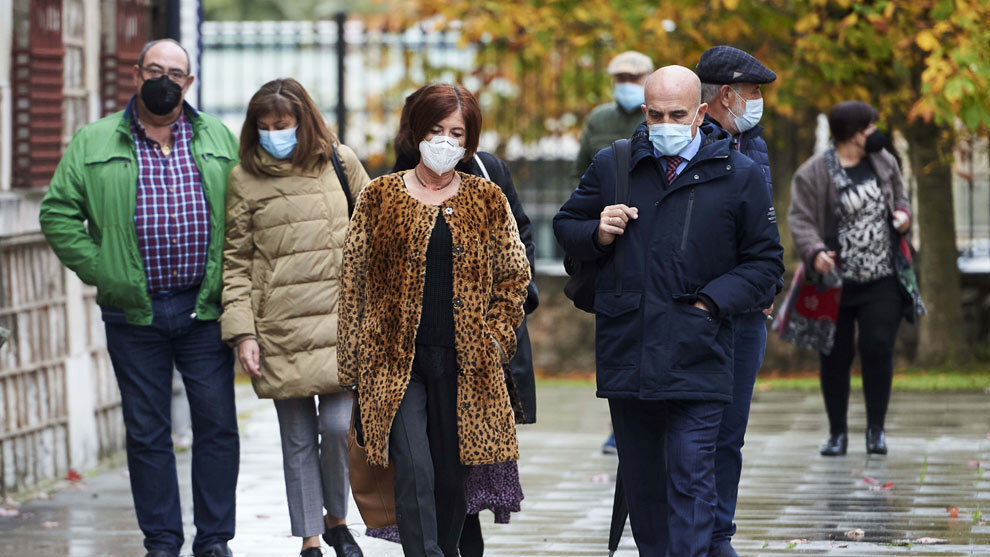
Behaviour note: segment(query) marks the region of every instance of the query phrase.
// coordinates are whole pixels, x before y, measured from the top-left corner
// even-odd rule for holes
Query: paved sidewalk
[[[759,393],[754,402],[750,431],[744,451],[745,464],[737,521],[739,530],[734,545],[741,555],[835,555],[990,556],[990,528],[980,514],[990,514],[990,475],[982,472],[990,463],[990,395],[976,393],[894,394],[887,426],[890,456],[866,458],[863,448],[864,414],[860,394],[854,393],[850,415],[851,447],[847,457],[826,459],[816,453],[827,432],[822,404],[818,393]],[[482,516],[488,556],[605,556],[616,460],[599,452],[609,426],[606,402],[594,399],[592,387],[540,386],[539,424],[520,428],[521,455],[520,470],[527,499],[509,526],[492,525],[490,513]],[[141,537],[134,519],[125,468],[116,468],[22,506],[19,516],[0,517],[0,556],[143,556]],[[231,545],[237,557],[297,556],[300,543],[290,537],[276,420],[271,402],[256,400],[248,388],[238,390],[241,417],[242,459],[239,487],[237,536]],[[179,455],[187,538],[193,534],[188,479],[190,453]],[[399,557],[402,551],[395,544],[358,537],[367,557]],[[628,528],[617,556],[637,556]],[[364,532],[354,504],[348,516],[355,531]],[[845,533],[863,530],[858,540]]]

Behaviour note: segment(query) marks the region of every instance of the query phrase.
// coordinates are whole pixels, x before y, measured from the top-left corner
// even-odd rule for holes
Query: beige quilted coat
[[[260,345],[262,378],[253,378],[253,385],[258,397],[281,399],[302,397],[339,391],[337,363],[337,326],[342,254],[349,221],[345,196],[332,165],[314,172],[303,172],[259,149],[258,155],[269,176],[260,177],[249,174],[238,164],[231,173],[227,196],[226,240],[224,249],[222,337],[232,345],[247,337],[255,337]],[[354,152],[342,144],[338,149],[354,201],[370,179]]]

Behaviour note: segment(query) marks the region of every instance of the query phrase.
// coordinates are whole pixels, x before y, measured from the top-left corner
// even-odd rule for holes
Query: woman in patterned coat
[[[412,170],[386,175],[371,182],[360,194],[345,245],[338,340],[340,384],[356,388],[369,464],[395,463],[396,516],[405,556],[455,557],[467,508],[465,492],[466,466],[518,459],[514,420],[502,367],[515,352],[515,330],[521,322],[531,270],[507,201],[497,184],[454,170],[457,164],[474,156],[481,127],[481,113],[474,95],[459,85],[431,86],[409,109],[413,139],[420,149],[421,160]]]

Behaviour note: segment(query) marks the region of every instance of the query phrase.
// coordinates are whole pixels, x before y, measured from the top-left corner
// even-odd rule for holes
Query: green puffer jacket
[[[97,303],[123,310],[128,324],[151,325],[153,315],[144,266],[139,249],[134,221],[138,170],[135,147],[130,128],[130,112],[121,111],[80,128],[69,144],[57,168],[41,205],[40,224],[53,250],[63,263],[77,274],[84,283],[98,287]],[[196,304],[197,319],[216,320],[220,314],[220,296],[222,288],[222,250],[224,239],[226,185],[232,168],[238,163],[238,142],[228,128],[216,118],[186,106],[186,114],[193,126],[191,150],[201,178],[210,213],[210,242],[204,277]]]

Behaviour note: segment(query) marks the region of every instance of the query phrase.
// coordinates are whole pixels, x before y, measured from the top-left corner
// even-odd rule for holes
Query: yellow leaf
[[[929,52],[936,49],[939,45],[939,41],[930,30],[923,30],[917,35],[916,40],[917,45],[924,51]]]
[[[803,17],[795,23],[795,30],[799,33],[806,33],[820,26],[820,18],[817,13],[812,13]]]
[[[738,6],[739,1],[737,0],[722,0],[722,2],[726,9],[731,10],[736,10]]]
[[[856,13],[852,13],[847,16],[841,21],[840,27],[844,29],[855,25],[858,21],[858,16]]]
[[[896,2],[890,1],[884,10],[883,14],[886,19],[890,19],[893,15],[896,8]]]

